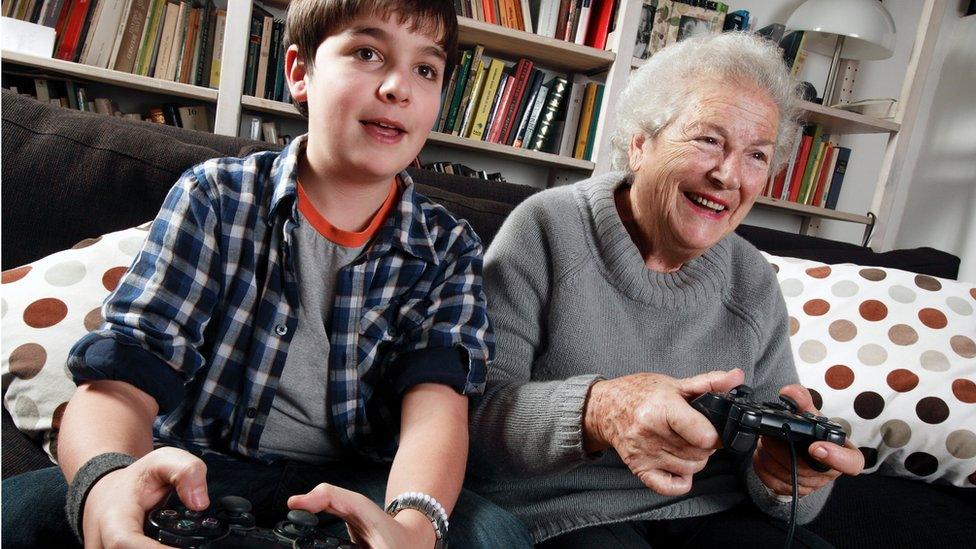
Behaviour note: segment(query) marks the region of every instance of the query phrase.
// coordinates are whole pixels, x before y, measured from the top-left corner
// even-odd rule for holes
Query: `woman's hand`
[[[847,440],[845,447],[822,441],[812,443],[808,448],[808,455],[831,468],[825,472],[820,472],[813,469],[801,458],[797,457],[797,479],[799,496],[805,496],[821,488],[831,482],[842,474],[857,475],[864,469],[864,457],[851,441]],[[758,446],[753,456],[753,467],[760,480],[774,493],[786,496],[792,495],[791,458],[789,448],[785,442],[771,437],[761,437]],[[801,386],[793,384],[785,387],[779,392],[793,399],[798,405],[799,413],[810,411],[817,415],[822,415],[813,405],[812,398],[808,390]]]
[[[345,520],[352,542],[374,549],[421,548],[433,547],[436,539],[433,527],[428,519],[422,513],[410,509],[404,510],[392,517],[364,495],[335,486],[322,483],[306,494],[293,496],[288,501],[289,508],[306,510],[313,513],[326,512]]]
[[[706,417],[689,404],[689,400],[707,392],[726,392],[745,381],[743,370],[735,369],[727,372],[715,371],[684,379],[677,379],[654,373],[640,373],[598,382],[593,385],[584,412],[584,446],[587,452],[599,451],[612,446],[634,474],[649,488],[660,494],[672,496],[687,493],[691,488],[693,475],[704,468],[709,457],[721,445],[718,433]]]

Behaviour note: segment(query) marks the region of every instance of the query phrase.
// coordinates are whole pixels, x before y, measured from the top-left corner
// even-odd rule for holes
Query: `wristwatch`
[[[447,549],[448,545],[447,538],[449,523],[447,514],[439,502],[431,496],[420,492],[408,492],[395,497],[386,508],[386,512],[391,516],[396,516],[401,510],[408,509],[416,510],[424,514],[430,521],[434,529],[436,538],[434,549]]]

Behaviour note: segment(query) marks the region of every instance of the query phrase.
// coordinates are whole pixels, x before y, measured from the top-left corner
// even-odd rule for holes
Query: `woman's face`
[[[779,124],[779,111],[771,97],[757,86],[707,80],[692,96],[688,104],[675,120],[653,138],[638,134],[632,140],[629,150],[630,169],[635,173],[630,198],[633,217],[643,238],[650,246],[651,253],[696,257],[733,231],[749,211],[767,182]]]

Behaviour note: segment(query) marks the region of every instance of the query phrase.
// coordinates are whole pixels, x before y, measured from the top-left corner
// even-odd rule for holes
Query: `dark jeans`
[[[389,468],[340,465],[314,466],[292,462],[270,465],[242,461],[221,456],[202,456],[207,465],[208,488],[212,506],[224,495],[241,495],[251,502],[259,525],[268,527],[283,519],[288,511],[286,501],[292,495],[306,493],[320,483],[325,482],[364,494],[382,506]],[[4,480],[2,487],[2,546],[6,549],[37,547],[78,547],[65,517],[64,507],[67,487],[63,475],[56,466],[31,472]],[[506,511],[468,490],[463,490],[450,518],[450,546],[455,547],[532,547],[532,542],[524,525]],[[333,520],[321,523],[334,534],[348,538],[344,524],[336,518],[319,515]]]
[[[742,504],[725,512],[699,517],[661,521],[637,521],[591,527],[558,536],[538,545],[538,549],[565,549],[614,548],[635,549],[656,547],[679,548],[719,547],[724,548],[752,548],[783,547],[788,530],[788,524],[772,519],[750,504]],[[793,547],[801,548],[824,549],[833,547],[830,543],[798,525],[795,529]]]

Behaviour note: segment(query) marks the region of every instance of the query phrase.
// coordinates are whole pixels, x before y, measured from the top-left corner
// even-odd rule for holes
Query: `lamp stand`
[[[823,99],[822,104],[826,107],[830,106],[833,102],[835,85],[841,62],[841,54],[846,36],[840,34],[837,39],[828,74],[828,78],[822,95]]]

